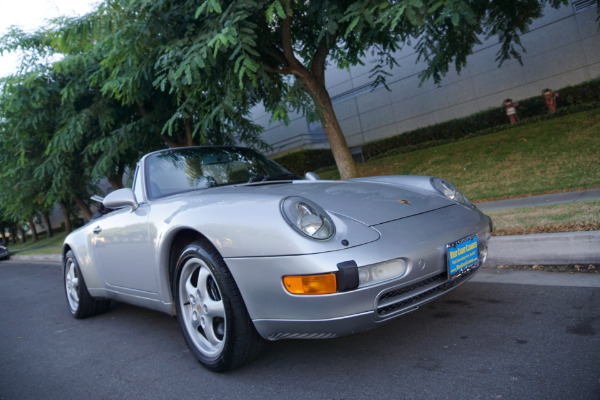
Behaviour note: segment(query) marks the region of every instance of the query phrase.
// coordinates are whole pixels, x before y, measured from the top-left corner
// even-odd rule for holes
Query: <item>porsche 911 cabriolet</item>
[[[258,356],[265,342],[283,339],[327,339],[369,330],[434,300],[471,278],[485,261],[492,226],[490,218],[483,214],[455,187],[443,178],[419,176],[376,176],[337,181],[320,180],[312,173],[299,177],[254,150],[237,147],[194,147],[163,150],[145,155],[136,167],[132,188],[119,189],[99,200],[110,211],[68,235],[63,246],[64,286],[70,312],[78,319],[106,311],[114,300],[145,307],[176,316],[187,345],[203,366],[214,371],[225,371],[239,366]]]

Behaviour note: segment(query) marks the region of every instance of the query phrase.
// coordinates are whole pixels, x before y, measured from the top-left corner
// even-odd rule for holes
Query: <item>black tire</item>
[[[189,348],[203,366],[215,372],[223,372],[240,366],[257,357],[264,347],[264,341],[257,332],[249,316],[241,295],[229,270],[216,250],[203,247],[201,243],[192,243],[183,250],[178,261],[173,282],[173,291],[179,325]]]
[[[63,277],[65,292],[69,309],[71,313],[75,318],[80,319],[95,315],[104,312],[110,307],[110,300],[99,300],[92,297],[89,293],[85,282],[80,270],[76,259],[72,251],[68,251],[66,255],[63,267]]]

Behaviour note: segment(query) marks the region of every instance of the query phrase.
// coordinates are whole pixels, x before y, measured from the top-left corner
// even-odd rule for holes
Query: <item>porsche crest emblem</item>
[[[412,204],[408,201],[404,199],[399,199],[398,202],[402,203],[403,204],[410,205]]]

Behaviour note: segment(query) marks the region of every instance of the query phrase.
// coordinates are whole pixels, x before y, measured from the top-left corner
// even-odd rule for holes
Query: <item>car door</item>
[[[148,217],[150,208],[149,204],[140,204],[133,212],[129,206],[115,211],[93,222],[94,250],[96,262],[107,285],[119,288],[123,288],[156,293],[158,289],[157,277],[155,275],[155,250],[148,226]]]

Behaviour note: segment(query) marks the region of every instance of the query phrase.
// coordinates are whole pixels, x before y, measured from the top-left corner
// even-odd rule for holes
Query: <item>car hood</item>
[[[259,184],[243,185],[227,188],[232,191],[247,195],[253,193],[267,195],[278,195],[282,197],[293,196],[304,197],[315,202],[329,212],[348,217],[367,225],[371,226],[427,212],[455,204],[454,202],[440,195],[420,189],[405,186],[368,182],[330,181],[319,181],[315,182],[303,181],[295,181],[291,183],[269,182]]]

